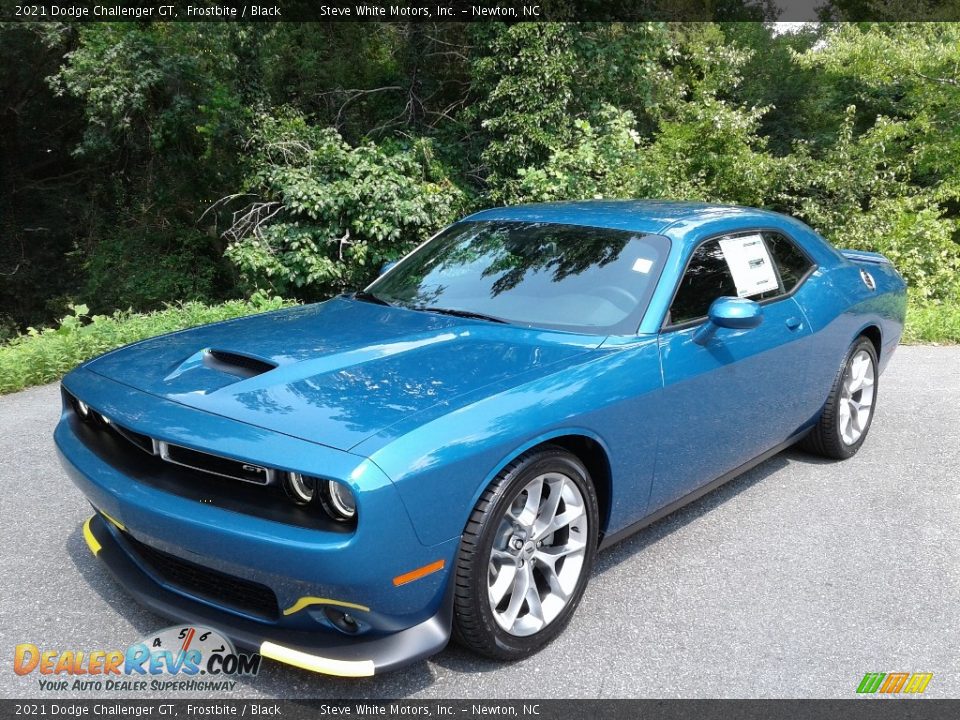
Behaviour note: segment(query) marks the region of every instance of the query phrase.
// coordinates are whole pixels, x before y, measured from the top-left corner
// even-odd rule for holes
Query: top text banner
[[[188,22],[476,22],[491,21],[518,22],[561,21],[773,21],[782,22],[952,20],[960,19],[960,3],[950,0],[904,1],[892,0],[540,0],[432,0],[428,2],[325,2],[313,0],[261,0],[249,2],[194,0],[162,0],[158,2],[111,0],[64,0],[60,2],[31,2],[16,0],[0,0],[0,21],[45,22],[59,23],[121,21]]]

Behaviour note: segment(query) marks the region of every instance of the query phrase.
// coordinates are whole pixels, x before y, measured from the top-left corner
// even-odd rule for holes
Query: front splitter
[[[103,561],[122,586],[142,605],[167,618],[215,628],[231,639],[238,647],[287,664],[320,673],[344,677],[365,677],[397,669],[436,654],[448,644],[452,628],[453,594],[448,590],[436,615],[417,625],[388,635],[352,638],[327,631],[312,633],[256,622],[191,599],[157,582],[134,562],[102,515],[98,513],[84,523],[83,532],[86,543],[95,556]]]

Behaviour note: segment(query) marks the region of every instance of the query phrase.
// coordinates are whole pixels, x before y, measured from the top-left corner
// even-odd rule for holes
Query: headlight
[[[284,484],[284,488],[290,498],[297,504],[307,504],[313,499],[316,494],[316,481],[314,478],[293,472],[286,473]]]
[[[324,495],[330,514],[337,519],[349,520],[354,518],[356,511],[356,505],[354,496],[351,490],[343,484],[333,481],[327,481]]]
[[[349,521],[354,519],[356,515],[356,503],[352,491],[346,486],[338,482],[329,480],[323,480],[294,472],[288,472],[283,475],[283,486],[288,497],[295,503],[299,505],[308,505],[318,498],[323,508],[334,520]]]

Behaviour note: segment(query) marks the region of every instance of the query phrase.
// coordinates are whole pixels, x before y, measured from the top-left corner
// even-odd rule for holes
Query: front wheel
[[[862,446],[871,425],[877,397],[877,355],[872,342],[867,338],[861,336],[851,346],[840,369],[818,422],[804,441],[804,447],[817,454],[834,459],[845,459],[854,455]]]
[[[481,654],[498,659],[518,660],[535,652],[555,638],[569,621],[584,592],[596,553],[598,518],[596,493],[585,467],[575,456],[560,448],[548,447],[525,454],[505,468],[480,498],[463,533],[456,571],[454,635],[460,643]]]

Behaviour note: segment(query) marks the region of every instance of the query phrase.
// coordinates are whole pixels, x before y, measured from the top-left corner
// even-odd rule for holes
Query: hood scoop
[[[260,375],[276,368],[277,364],[251,356],[229,351],[213,349],[208,349],[203,352],[203,364],[211,369],[246,379]]]

